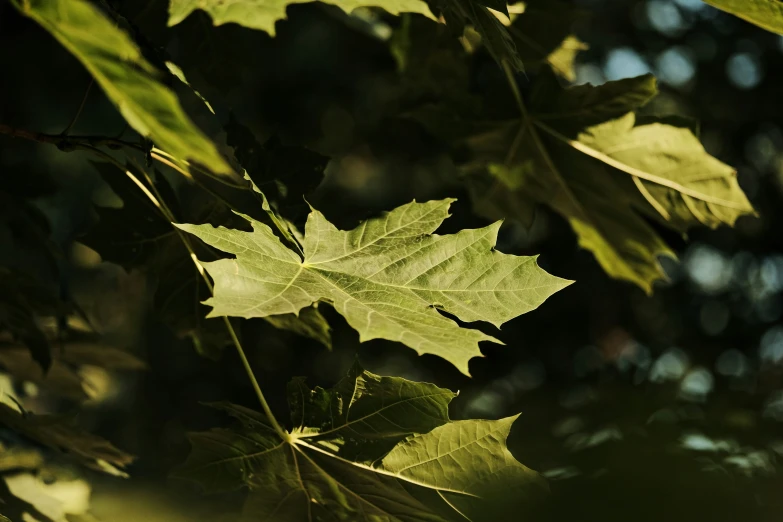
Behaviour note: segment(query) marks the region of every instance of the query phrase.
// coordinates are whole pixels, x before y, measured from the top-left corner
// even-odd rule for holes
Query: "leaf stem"
[[[289,442],[291,438],[289,433],[282,428],[273,413],[262,391],[235,330],[228,317],[223,316],[224,323],[238,354],[247,375],[263,410],[276,432],[284,442]],[[176,219],[150,177],[135,161],[131,160],[134,165],[144,176],[154,195],[148,191],[140,181],[133,174],[130,170],[125,169],[125,173],[142,189],[155,206],[159,208],[169,222],[173,225]],[[189,238],[179,228],[174,227],[179,237],[188,251],[192,260],[201,276],[205,282],[211,294],[214,294],[213,286],[197,257]]]
[[[89,82],[77,111],[65,129],[61,133],[62,136],[67,136],[75,124],[78,120],[84,108],[92,87],[95,79],[91,76]]]
[[[71,137],[60,135],[52,135],[14,128],[0,123],[0,134],[21,138],[42,143],[52,144],[64,151],[81,150],[89,151],[114,165],[127,175],[172,225],[176,222],[175,217],[163,199],[149,175],[133,158],[129,157],[134,166],[144,175],[149,185],[149,188],[143,183],[124,165],[110,154],[98,148],[101,144],[115,149],[123,147],[145,152],[141,145],[110,138],[89,136]],[[228,317],[223,317],[224,322],[244,368],[263,410],[279,437],[288,444],[292,441],[292,437],[279,423],[273,413],[262,391],[235,330]],[[188,236],[174,225],[175,231],[181,239],[198,271],[204,280],[210,292],[213,293],[213,287],[196,255]],[[176,161],[178,161],[166,152],[158,151]]]
[[[140,144],[102,136],[78,136],[54,135],[14,128],[4,124],[0,124],[0,133],[15,138],[21,138],[42,143],[52,144],[65,151],[81,148],[85,146],[97,147],[104,146],[112,149],[129,148],[144,153],[144,149]]]

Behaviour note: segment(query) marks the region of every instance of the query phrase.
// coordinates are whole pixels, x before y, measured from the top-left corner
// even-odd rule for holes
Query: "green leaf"
[[[212,106],[209,102],[203,95],[190,84],[185,75],[183,70],[177,65],[173,62],[169,61],[166,61],[165,64],[170,73],[173,75],[184,84],[189,87],[192,91],[204,104],[211,113],[216,114]]]
[[[447,411],[448,403],[456,394],[429,384],[373,375],[356,365],[334,388],[309,390],[299,378],[288,385],[293,422],[315,420],[316,424],[297,428],[288,441],[282,441],[270,430],[260,414],[223,402],[219,407],[239,420],[239,426],[190,435],[193,451],[176,476],[199,484],[207,493],[247,488],[242,521],[344,520],[404,522],[463,520],[465,511],[472,514],[471,521],[494,520],[490,515],[523,504],[526,509],[547,490],[541,477],[517,462],[504,446],[514,417],[497,421],[449,421]],[[374,465],[347,458],[341,450],[351,438],[360,446],[382,440],[390,443]]]
[[[589,47],[572,34],[574,25],[580,20],[586,18],[586,14],[569,4],[554,0],[534,0],[525,2],[523,13],[514,18],[508,30],[516,45],[517,52],[527,70],[535,71],[542,64],[547,64],[560,76],[570,81],[575,80],[574,62],[578,53]]]
[[[331,335],[331,328],[326,319],[316,306],[306,308],[302,309],[298,316],[294,314],[285,314],[265,317],[264,320],[276,328],[289,331],[314,340],[331,350],[332,346]]]
[[[329,158],[303,147],[283,144],[277,136],[270,137],[262,145],[258,142],[253,132],[241,123],[231,114],[225,127],[227,144],[233,148],[236,159],[245,170],[255,190],[268,196],[282,214],[294,219],[304,218],[309,210],[303,197],[313,192],[323,180],[325,170]]]
[[[301,430],[315,426],[320,428],[319,436],[358,438],[362,440],[405,436],[409,434],[425,432],[448,422],[448,405],[457,394],[431,384],[414,382],[398,377],[382,377],[363,370],[358,364],[331,390],[316,389],[310,391],[300,379],[294,380],[289,387],[289,402],[295,427]]]
[[[455,33],[462,33],[466,25],[472,26],[481,34],[483,43],[492,56],[500,63],[507,62],[516,70],[522,71],[523,65],[517,53],[515,44],[504,25],[488,8],[507,13],[506,3],[502,0],[439,0],[435,4]],[[276,21],[286,19],[286,6],[298,3],[308,3],[313,0],[230,0],[171,0],[169,12],[169,25],[173,26],[179,23],[197,9],[205,10],[211,17],[214,24],[236,23],[249,28],[265,31],[274,37]],[[349,14],[355,9],[363,7],[379,7],[394,15],[405,13],[417,13],[434,20],[432,12],[426,3],[420,0],[321,0],[326,3],[336,5]]]
[[[14,339],[24,344],[29,351],[32,358],[43,372],[47,371],[52,363],[51,347],[46,335],[39,325],[38,318],[42,315],[63,315],[67,307],[60,300],[55,288],[50,288],[40,280],[29,274],[16,270],[0,266],[0,332],[6,331]]]
[[[48,341],[58,347],[53,352],[51,365],[46,373],[32,357],[28,349],[17,344],[0,342],[0,366],[15,379],[35,383],[45,389],[74,400],[86,400],[95,395],[95,391],[81,373],[83,366],[90,366],[112,370],[122,370],[135,371],[147,369],[145,363],[126,351],[102,344],[97,339],[84,336],[80,337],[69,331],[52,332]]]
[[[665,277],[657,259],[659,255],[675,255],[644,218],[651,218],[682,233],[696,224],[716,227],[721,224],[733,225],[738,217],[754,212],[738,184],[735,171],[708,154],[688,127],[671,119],[638,118],[633,111],[657,94],[654,78],[647,76],[607,83],[597,87],[586,85],[562,90],[552,76],[548,81],[545,76],[540,78],[525,107],[523,118],[476,123],[463,141],[473,152],[473,161],[464,166],[476,210],[490,218],[513,217],[529,223],[535,204],[546,204],[567,218],[577,235],[581,246],[591,251],[609,275],[633,282],[649,293],[654,282]]]
[[[707,4],[730,13],[740,18],[774,33],[783,34],[783,3],[779,0],[704,0]]]
[[[547,490],[546,483],[537,480],[534,472],[517,461],[506,447],[506,440],[513,423],[519,417],[517,415],[498,420],[471,420],[453,421],[424,434],[417,435],[397,445],[381,461],[379,468],[416,483],[426,483],[437,488],[444,501],[468,520],[500,520],[512,513],[522,514],[529,510]]]
[[[507,63],[513,70],[522,71],[524,66],[517,51],[516,45],[507,28],[487,7],[494,7],[484,2],[472,0],[439,0],[437,4],[448,25],[457,32],[463,32],[466,26],[472,26],[481,36],[482,43],[495,60],[500,64]]]
[[[72,420],[64,416],[46,415],[35,415],[28,412],[21,413],[4,403],[0,403],[0,423],[21,435],[35,442],[51,449],[61,451],[78,463],[92,469],[116,475],[125,476],[122,468],[133,462],[134,457],[118,449],[104,439],[84,431],[73,425]]]
[[[480,355],[478,341],[497,341],[480,331],[462,328],[436,311],[437,307],[465,321],[487,321],[497,326],[537,307],[549,296],[570,283],[546,273],[538,267],[534,257],[518,257],[493,251],[500,222],[481,229],[469,230],[446,236],[432,234],[447,216],[452,199],[403,205],[380,217],[368,220],[351,231],[340,231],[316,210],[311,211],[306,224],[302,257],[281,243],[268,226],[247,217],[254,232],[246,232],[207,225],[176,225],[220,250],[236,255],[236,259],[226,259],[203,264],[215,282],[214,297],[204,302],[214,308],[209,316],[264,317],[286,313],[298,314],[301,309],[319,301],[328,301],[360,334],[360,341],[381,338],[402,342],[420,353],[431,353],[446,359],[467,375],[469,358]]]
[[[169,27],[181,22],[195,10],[201,9],[210,15],[215,25],[221,25],[227,23],[236,23],[245,27],[264,31],[275,36],[275,23],[286,18],[286,7],[291,4],[302,3],[308,3],[313,0],[176,0],[171,0],[169,11]],[[434,18],[427,4],[421,0],[321,0],[327,3],[339,7],[349,14],[355,9],[363,7],[379,7],[394,15],[406,12],[418,13],[428,17]]]
[[[222,321],[204,321],[205,312],[193,304],[210,294],[177,232],[133,181],[111,164],[95,162],[94,166],[102,178],[123,203],[121,208],[95,206],[99,221],[79,240],[99,253],[104,260],[120,265],[127,271],[140,270],[156,284],[153,305],[157,318],[180,336],[192,338],[199,353],[213,359],[219,357],[222,348],[232,342]],[[196,186],[182,186],[178,194],[162,174],[156,173],[154,181],[156,190],[162,194],[176,216],[193,221],[241,227],[244,221],[229,210],[226,204],[214,198],[205,199],[204,191]],[[331,343],[329,324],[317,309],[311,308],[303,311],[298,317],[292,314],[266,318],[273,326],[311,338],[330,349]],[[196,251],[201,259],[216,259],[215,253],[201,244],[195,244]]]
[[[135,43],[97,8],[85,0],[11,0],[21,12],[41,25],[84,65],[132,128],[142,135],[151,139],[160,147],[176,157],[197,162],[220,174],[229,174],[233,170],[218,152],[215,146],[187,117],[174,93],[159,81],[159,72],[145,60]]]

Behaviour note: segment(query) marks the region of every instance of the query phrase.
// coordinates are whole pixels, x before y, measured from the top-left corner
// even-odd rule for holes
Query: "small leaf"
[[[176,225],[222,251],[236,255],[236,259],[226,259],[203,264],[215,282],[214,297],[204,302],[214,308],[209,316],[264,317],[287,313],[298,314],[301,309],[321,300],[330,302],[360,334],[361,341],[380,338],[403,342],[421,354],[430,353],[442,356],[467,375],[469,358],[480,355],[478,341],[495,339],[479,331],[462,328],[432,308],[436,306],[466,321],[485,320],[497,326],[537,307],[549,296],[570,283],[548,274],[537,266],[535,258],[507,255],[493,250],[500,222],[478,230],[465,230],[447,237],[432,234],[447,216],[452,199],[404,205],[381,217],[365,221],[352,231],[339,231],[316,209],[308,216],[303,245],[304,258],[281,243],[268,226],[249,218],[253,232],[186,224]]]
[[[507,28],[488,8],[487,2],[472,0],[439,0],[437,4],[450,28],[460,33],[464,31],[465,26],[471,26],[481,35],[482,43],[495,60],[500,64],[506,63],[517,71],[522,71],[524,66],[517,51],[516,45]]]
[[[554,0],[535,0],[525,2],[523,13],[514,18],[508,30],[516,45],[516,49],[526,69],[534,71],[542,64],[547,63],[556,74],[570,81],[575,80],[574,61],[578,53],[589,47],[572,34],[576,22],[586,18],[586,14],[569,4]]]
[[[310,412],[303,414],[295,413],[295,427],[319,426],[319,436],[358,438],[363,440],[379,438],[402,437],[412,433],[425,432],[448,422],[448,405],[457,394],[431,384],[414,382],[398,377],[382,377],[371,373],[355,365],[346,377],[341,380],[331,391],[319,388],[309,391],[299,379],[292,382],[293,388],[289,388],[289,402],[292,412]]]
[[[769,31],[774,32],[779,34],[783,34],[783,3],[779,0],[703,0],[708,4],[725,11]]]
[[[267,32],[271,35],[275,36],[275,23],[286,18],[286,7],[292,4],[307,3],[313,0],[237,0],[230,2],[223,0],[171,0],[169,10],[169,27],[181,22],[195,10],[201,9],[210,15],[215,26],[227,23],[236,23],[242,26]],[[425,2],[421,0],[321,0],[327,3],[339,7],[348,14],[359,7],[379,7],[394,15],[404,12],[418,13],[433,18],[431,11]]]
[[[204,311],[193,305],[209,292],[176,230],[132,181],[112,164],[95,162],[94,166],[102,178],[123,203],[121,208],[95,206],[99,221],[78,240],[97,251],[105,261],[119,264],[127,271],[140,270],[157,283],[153,304],[157,318],[181,337],[191,337],[199,353],[213,359],[218,358],[222,348],[232,342],[222,322],[204,321]],[[244,221],[230,211],[227,205],[214,198],[205,199],[203,191],[197,186],[181,186],[182,197],[173,189],[164,176],[156,172],[155,189],[162,194],[175,215],[199,222],[241,225]],[[296,316],[277,316],[267,321],[275,326],[313,339],[328,347],[331,345],[329,324],[315,308]],[[203,259],[214,259],[214,252],[199,244],[195,244],[197,254]]]
[[[136,44],[121,30],[92,4],[84,0],[11,0],[20,11],[40,24],[80,61],[95,79],[131,127],[143,136],[148,137],[167,152],[179,158],[199,162],[217,174],[227,174],[233,171],[218,152],[215,146],[187,117],[174,93],[159,81],[159,72],[145,60]]]
[[[317,307],[313,306],[302,309],[298,315],[288,314],[269,316],[263,319],[276,328],[289,331],[314,340],[318,342],[328,349],[332,350],[331,329],[326,319],[321,313]]]

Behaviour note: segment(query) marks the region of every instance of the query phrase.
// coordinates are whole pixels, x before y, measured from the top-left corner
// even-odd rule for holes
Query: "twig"
[[[75,124],[78,120],[84,108],[93,84],[95,79],[91,77],[80,104],[75,114],[70,122],[65,129],[61,133],[62,136],[67,136]]]
[[[38,142],[52,144],[65,151],[74,150],[82,150],[90,152],[113,164],[127,175],[171,224],[174,225],[176,219],[145,170],[138,165],[133,158],[128,158],[148,181],[149,188],[136,177],[129,169],[113,156],[97,147],[103,145],[113,148],[126,147],[145,152],[142,146],[118,140],[101,137],[72,137],[51,135],[13,128],[6,125],[0,124],[0,134],[26,139]],[[292,440],[290,434],[282,428],[273,413],[262,391],[236,333],[228,317],[223,317],[225,325],[240,358],[242,364],[265,414],[276,432],[285,443]],[[210,292],[213,293],[213,287],[196,255],[189,238],[182,230],[174,226],[176,232],[189,252],[191,259],[205,282]],[[174,159],[170,154],[160,151],[163,154]]]
[[[0,124],[0,133],[12,137],[25,139],[42,143],[52,144],[65,151],[87,147],[98,147],[105,146],[111,149],[117,149],[128,148],[141,152],[145,152],[143,147],[139,144],[122,140],[100,136],[77,136],[55,135],[42,133],[14,128],[4,124]]]
[[[235,347],[248,377],[265,413],[273,427],[282,440],[288,442],[290,441],[290,435],[278,422],[265,398],[236,333],[228,317],[223,316],[224,323]],[[136,178],[130,170],[124,169],[127,176],[136,183],[152,202],[163,214],[172,225],[176,220],[172,212],[168,207],[149,175],[135,161],[131,160],[136,168],[143,174],[154,195]],[[175,225],[175,230],[189,253],[192,260],[210,292],[214,295],[213,287],[201,264],[198,259],[189,237]]]

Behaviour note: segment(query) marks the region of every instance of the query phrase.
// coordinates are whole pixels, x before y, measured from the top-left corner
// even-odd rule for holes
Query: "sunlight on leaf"
[[[473,153],[472,161],[463,167],[476,210],[491,219],[512,217],[531,224],[535,204],[546,204],[567,218],[577,235],[581,246],[591,251],[608,274],[634,283],[649,293],[654,282],[666,277],[657,259],[660,255],[675,256],[646,219],[653,219],[684,234],[692,226],[702,225],[714,228],[722,224],[733,225],[740,216],[754,214],[753,209],[738,184],[735,171],[708,154],[690,129],[690,122],[669,118],[637,117],[634,111],[657,94],[654,77],[648,75],[594,86],[584,85],[563,89],[550,73],[539,78],[524,108],[523,117],[506,120],[466,122],[468,129],[461,140]]]
[[[568,285],[568,281],[551,276],[537,266],[536,257],[519,257],[493,251],[500,223],[447,236],[432,234],[447,217],[451,199],[423,203],[409,203],[377,218],[367,220],[351,231],[340,231],[316,210],[311,211],[306,224],[303,248],[304,258],[281,243],[269,227],[248,217],[253,232],[186,224],[176,225],[218,249],[236,255],[236,259],[225,259],[203,264],[215,282],[214,297],[204,302],[214,308],[209,316],[262,317],[287,313],[298,314],[301,309],[319,301],[328,301],[359,332],[361,341],[379,338],[402,342],[421,354],[430,353],[443,357],[467,375],[469,358],[480,355],[478,341],[498,341],[480,331],[463,328],[434,309],[440,308],[466,322],[487,321],[498,327],[504,322],[536,308],[550,295]]]
[[[708,4],[723,10],[774,33],[783,34],[783,3],[779,0],[703,0]]]
[[[175,476],[199,484],[207,493],[246,488],[249,492],[243,508],[243,521],[341,520],[406,522],[464,520],[495,520],[499,512],[528,513],[547,492],[546,484],[538,475],[515,460],[506,447],[507,435],[516,416],[495,421],[485,420],[449,421],[447,412],[448,404],[456,394],[433,385],[374,375],[355,364],[347,376],[332,389],[308,389],[300,378],[289,384],[289,402],[295,424],[315,419],[317,425],[299,426],[289,441],[282,442],[268,427],[263,416],[245,408],[225,403],[218,406],[239,421],[239,426],[191,434],[192,454]],[[362,449],[367,445],[374,458],[359,462],[342,449],[352,440]],[[389,443],[384,447],[378,445],[379,440]]]
[[[178,158],[195,161],[220,174],[231,173],[232,169],[218,152],[215,146],[187,117],[174,93],[160,81],[158,72],[145,60],[136,44],[120,29],[88,1],[81,0],[11,0],[22,13],[39,23],[85,66],[132,128]]]
[[[209,14],[215,25],[221,25],[227,23],[236,23],[242,26],[267,32],[271,35],[275,36],[275,21],[286,19],[286,9],[288,5],[299,3],[308,3],[312,0],[189,0],[171,0],[169,10],[169,25],[173,26],[181,22],[195,10],[200,9]],[[434,18],[425,1],[418,0],[321,0],[327,3],[339,7],[348,14],[359,7],[380,7],[394,15],[406,12],[418,13],[428,17]]]

